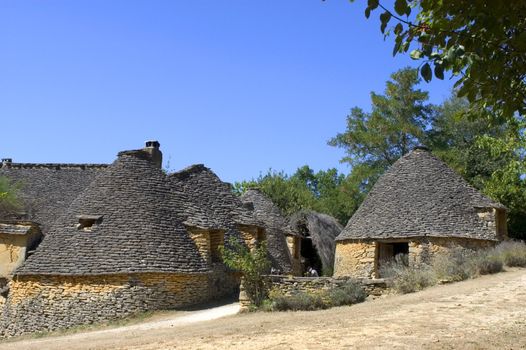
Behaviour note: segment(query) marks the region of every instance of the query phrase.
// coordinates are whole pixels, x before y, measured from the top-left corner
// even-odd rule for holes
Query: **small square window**
[[[101,215],[79,215],[77,216],[78,222],[76,228],[83,231],[90,232],[94,226],[99,225],[102,221],[103,216]]]

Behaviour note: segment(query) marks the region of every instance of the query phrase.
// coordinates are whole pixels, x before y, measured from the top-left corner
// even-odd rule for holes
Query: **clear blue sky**
[[[392,42],[383,40],[377,18],[365,20],[364,4],[338,0],[243,1],[239,0],[108,1],[56,0],[39,1],[1,0],[0,5],[0,157],[13,157],[15,162],[64,162],[87,163],[111,162],[120,150],[141,148],[145,140],[158,139],[171,169],[177,170],[194,163],[203,163],[214,170],[223,180],[231,182],[255,177],[270,168],[290,173],[306,163],[316,170],[336,167],[347,173],[347,167],[338,163],[344,151],[326,145],[327,140],[345,129],[345,117],[352,106],[370,107],[369,91],[381,92],[390,74],[400,68],[416,64],[406,57],[391,58]],[[422,87],[430,91],[431,102],[438,103],[448,96],[453,82],[433,82]]]

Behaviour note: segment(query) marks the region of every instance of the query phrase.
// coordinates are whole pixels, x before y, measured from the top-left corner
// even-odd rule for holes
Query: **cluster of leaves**
[[[264,175],[260,175],[257,179],[248,181],[239,182],[234,184],[234,191],[239,194],[244,193],[248,188],[257,187],[270,197],[277,206],[287,215],[292,214],[303,209],[309,209],[328,214],[333,216],[344,225],[362,200],[362,194],[350,179],[333,168],[326,171],[315,172],[308,166],[302,166],[291,176],[284,173],[270,170]]]
[[[384,94],[371,93],[371,112],[355,107],[347,117],[347,129],[328,141],[330,145],[344,149],[347,155],[341,160],[351,166],[351,173],[345,176],[332,169],[315,173],[307,166],[300,168],[291,176],[278,172],[269,172],[257,179],[236,184],[236,191],[240,193],[250,186],[259,186],[287,215],[302,209],[311,209],[334,216],[344,225],[361,203],[365,196],[385,170],[402,156],[418,145],[425,145],[476,188],[509,208],[508,223],[510,236],[517,238],[526,238],[526,120],[518,116],[512,120],[497,118],[489,111],[480,111],[476,115],[471,111],[469,101],[464,98],[452,97],[439,106],[428,104],[428,93],[418,88],[421,80],[416,69],[405,68],[393,74],[387,83]]]
[[[371,112],[367,113],[358,107],[353,108],[347,118],[347,127],[345,132],[338,134],[329,141],[329,145],[343,148],[347,155],[342,161],[349,163],[352,167],[351,177],[358,182],[361,192],[367,192],[385,170],[397,160],[416,146],[424,143],[426,126],[431,122],[434,114],[434,107],[427,103],[428,93],[415,87],[421,82],[415,69],[405,68],[391,75],[392,80],[386,83],[385,95],[371,93]]]
[[[18,191],[20,186],[14,183],[7,178],[0,175],[0,212],[10,212],[19,209],[20,205],[20,202],[18,198]]]
[[[251,250],[243,243],[232,237],[227,243],[225,247],[221,246],[220,251],[224,264],[232,270],[240,272],[243,277],[243,286],[250,301],[256,306],[260,306],[268,296],[269,286],[269,281],[264,277],[269,273],[271,265],[268,256],[266,241],[260,242],[258,246]]]
[[[358,108],[353,109],[347,119],[347,129],[328,142],[332,145],[346,150],[347,156],[341,160],[350,164],[352,168],[349,178],[360,186],[360,192],[367,193],[377,179],[390,165],[416,145],[426,145],[440,158],[459,173],[475,187],[490,197],[509,207],[509,234],[516,238],[525,238],[526,216],[526,124],[523,118],[518,117],[511,121],[493,118],[491,114],[480,112],[476,116],[471,112],[469,102],[464,98],[452,97],[439,106],[427,105],[427,94],[416,88],[420,82],[417,70],[406,68],[393,74],[386,87],[385,95],[372,94],[372,111],[367,113]]]
[[[368,0],[364,15],[368,18],[375,11],[380,10],[380,30],[386,37],[390,34],[394,36],[393,54],[406,53],[413,48],[409,55],[416,60],[421,60],[420,74],[427,81],[431,81],[433,75],[439,79],[444,79],[444,71],[449,71],[458,78],[455,84],[459,97],[466,96],[472,107],[481,110],[490,109],[501,117],[511,121],[516,115],[526,115],[526,31],[526,2],[521,0],[501,1],[483,1],[461,0],[445,2],[438,0],[395,0],[393,9],[389,9],[377,0]]]

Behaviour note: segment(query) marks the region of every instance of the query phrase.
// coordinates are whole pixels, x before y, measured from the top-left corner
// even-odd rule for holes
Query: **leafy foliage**
[[[389,9],[377,0],[368,0],[365,15],[368,19],[374,11],[380,11],[380,30],[385,36],[392,35],[394,39],[393,55],[400,53],[406,53],[413,48],[410,54],[411,58],[421,61],[420,74],[428,83],[434,76],[439,79],[444,79],[444,72],[449,71],[458,78],[455,84],[459,97],[465,96],[474,108],[480,110],[491,109],[499,116],[511,121],[516,115],[526,115],[526,31],[526,3],[522,0],[500,1],[483,1],[461,0],[444,2],[439,0],[395,0],[393,9]]]
[[[255,306],[260,306],[267,297],[269,289],[269,283],[264,276],[269,272],[271,264],[268,258],[267,246],[265,241],[261,242],[256,248],[249,250],[247,246],[232,237],[228,242],[227,247],[220,247],[221,256],[226,266],[234,270],[242,273],[243,277],[243,284],[248,297]]]
[[[259,187],[287,216],[303,209],[309,209],[334,216],[344,225],[361,201],[361,195],[356,186],[334,168],[324,171],[314,172],[309,166],[303,166],[290,176],[282,172],[268,171],[265,175],[261,175],[255,180],[239,182],[234,184],[234,191],[239,195],[251,187]]]
[[[362,191],[367,192],[383,172],[399,158],[410,151],[414,146],[425,143],[425,128],[432,118],[434,109],[428,102],[428,93],[415,87],[421,82],[415,69],[405,68],[393,74],[387,83],[384,96],[371,92],[372,111],[368,114],[356,106],[347,117],[347,128],[345,132],[338,134],[329,141],[330,145],[345,149],[347,156],[341,161],[349,163],[352,167],[351,179]]]
[[[8,212],[16,210],[20,208],[20,202],[18,198],[18,192],[20,185],[14,183],[7,178],[0,175],[0,212]]]

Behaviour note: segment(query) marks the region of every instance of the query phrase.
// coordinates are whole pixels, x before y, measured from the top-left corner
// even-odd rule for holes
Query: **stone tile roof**
[[[29,233],[31,231],[33,224],[29,223],[15,222],[7,222],[3,221],[5,222],[0,222],[0,233],[3,234],[21,235],[25,235]]]
[[[185,221],[188,225],[205,228],[225,229],[231,229],[237,224],[263,227],[262,223],[256,219],[253,212],[244,206],[239,198],[233,194],[231,185],[220,180],[219,177],[208,168],[201,164],[197,164],[169,175],[173,191],[177,194],[180,199],[184,201],[184,209]]]
[[[148,272],[194,273],[208,272],[208,267],[201,257],[182,223],[185,215],[184,210],[180,205],[185,201],[173,192],[167,176],[157,167],[152,165],[149,153],[140,150],[120,153],[118,159],[95,179],[71,204],[53,225],[48,234],[36,251],[16,272],[19,275],[43,274],[64,275],[79,275]],[[81,219],[87,220],[87,227],[78,226]]]
[[[343,231],[343,226],[333,217],[329,215],[309,210],[303,210],[292,215],[290,219],[290,225],[298,231],[303,237],[311,239],[314,247],[315,247],[324,267],[334,267],[335,246],[336,244],[335,239]]]
[[[46,234],[57,215],[66,209],[78,195],[82,191],[91,183],[98,173],[103,172],[107,165],[103,164],[45,164],[23,163],[3,163],[0,169],[0,176],[6,176],[21,186],[19,193],[23,206],[22,219],[38,222],[41,226],[42,233]],[[0,213],[0,218],[7,218],[12,219],[13,217],[7,213]]]
[[[258,189],[254,188],[248,190],[241,196],[241,200],[245,203],[252,203],[256,217],[264,224],[267,238],[267,246],[273,267],[278,269],[285,273],[292,272],[291,256],[286,241],[286,236],[299,236],[299,234],[290,228],[288,220],[281,211],[272,201],[270,198]]]
[[[376,239],[433,236],[440,237],[460,237],[495,240],[496,234],[493,229],[487,227],[477,214],[477,208],[496,208],[505,209],[505,207],[483,195],[470,185],[443,162],[424,149],[417,148],[397,161],[377,182],[360,207],[352,217],[337,240],[360,239]]]

